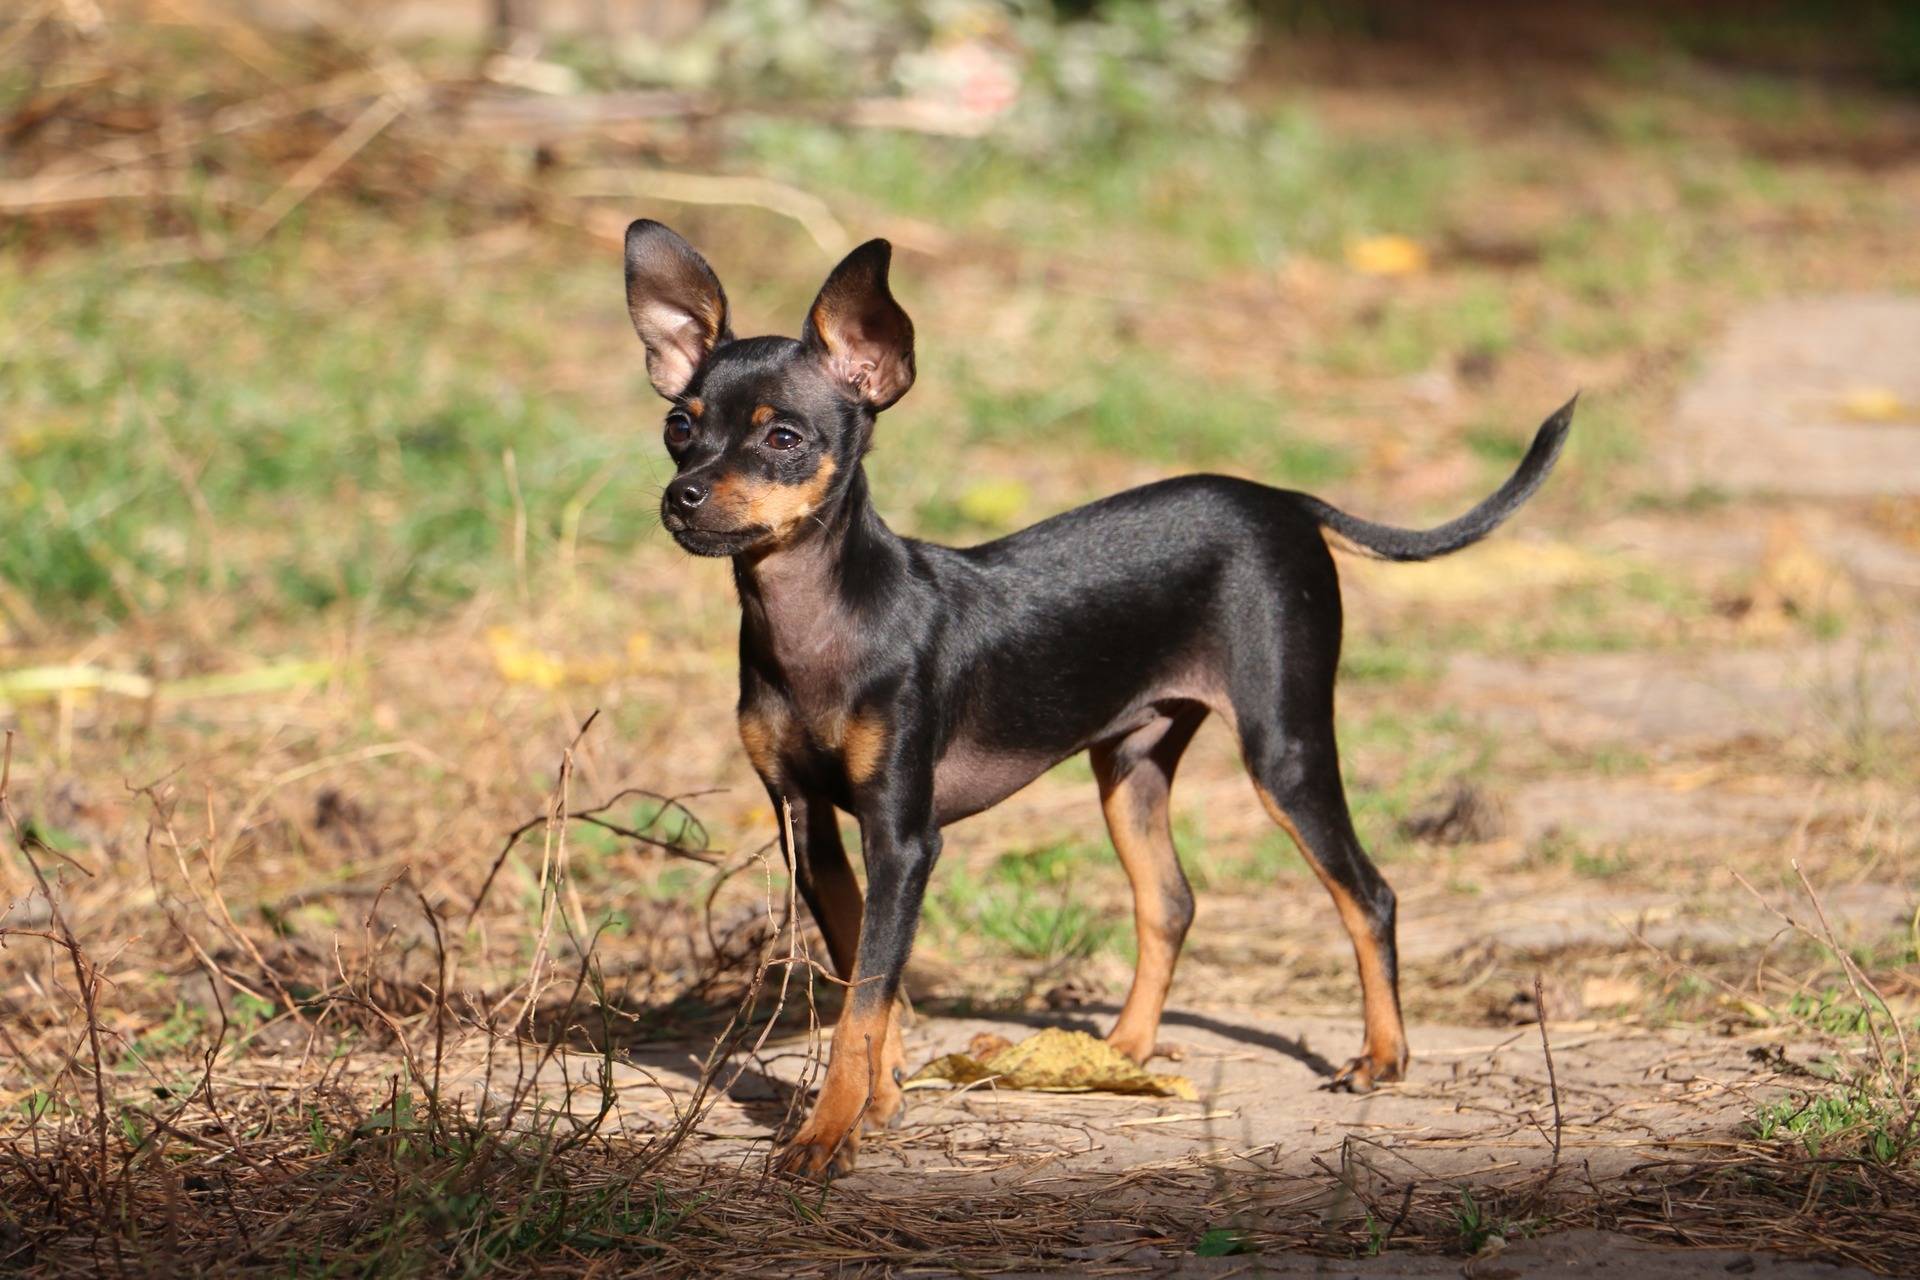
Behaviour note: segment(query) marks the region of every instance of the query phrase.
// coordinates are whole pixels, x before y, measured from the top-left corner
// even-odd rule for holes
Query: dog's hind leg
[[[1168,803],[1174,770],[1207,711],[1195,706],[1182,708],[1130,734],[1096,745],[1090,753],[1111,838],[1132,885],[1138,941],[1136,971],[1123,1009],[1108,1039],[1115,1047],[1140,1063],[1154,1053],[1159,1023],[1179,952],[1193,915],[1193,899],[1172,838]]]
[[[1395,895],[1364,850],[1353,827],[1339,773],[1337,752],[1330,723],[1310,740],[1246,743],[1243,724],[1243,745],[1257,790],[1272,819],[1286,830],[1333,899],[1355,953],[1363,995],[1364,1040],[1362,1054],[1348,1062],[1331,1081],[1335,1089],[1359,1092],[1403,1077],[1409,1057],[1398,996]]]
[[[1288,833],[1333,900],[1355,954],[1363,998],[1364,1039],[1362,1053],[1337,1071],[1331,1087],[1358,1092],[1402,1078],[1409,1058],[1399,1002],[1395,895],[1366,853],[1354,829],[1343,786],[1334,723],[1334,699],[1343,625],[1333,558],[1322,550],[1320,556],[1275,557],[1261,568],[1261,577],[1280,587],[1269,630],[1260,629],[1257,613],[1235,636],[1227,689],[1245,766],[1270,817]]]

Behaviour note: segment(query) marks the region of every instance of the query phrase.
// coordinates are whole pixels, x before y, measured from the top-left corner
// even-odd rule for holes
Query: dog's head
[[[673,404],[665,419],[664,440],[678,471],[662,497],[662,522],[683,548],[698,555],[722,556],[769,550],[791,541],[813,520],[824,524],[856,472],[877,415],[904,395],[914,380],[913,325],[888,290],[889,244],[875,239],[854,250],[831,272],[807,314],[800,340],[779,337],[733,338],[725,293],[710,266],[685,240],[659,222],[639,220],[626,233],[626,279],[629,313],[646,350],[651,384]]]

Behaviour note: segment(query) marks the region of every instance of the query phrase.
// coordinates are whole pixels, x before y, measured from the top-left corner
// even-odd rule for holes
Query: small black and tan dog
[[[666,226],[642,219],[626,232],[626,296],[654,387],[669,401],[664,440],[678,471],[663,494],[662,522],[685,550],[732,559],[741,608],[739,732],[775,806],[792,811],[791,867],[848,992],[816,1106],[781,1158],[784,1168],[816,1177],[850,1169],[862,1127],[889,1125],[903,1109],[897,994],[944,827],[996,804],[1063,759],[1088,750],[1113,843],[1131,881],[1138,935],[1138,968],[1109,1041],[1137,1061],[1149,1058],[1193,902],[1169,829],[1168,796],[1177,764],[1200,723],[1217,712],[1234,731],[1258,796],[1328,889],[1356,952],[1363,997],[1364,1045],[1332,1083],[1355,1091],[1400,1078],[1409,1060],[1398,1002],[1394,896],[1357,840],[1343,792],[1332,717],[1343,613],[1330,544],[1389,560],[1424,560],[1478,541],[1519,507],[1545,479],[1569,431],[1572,402],[1544,423],[1515,474],[1471,513],[1423,533],[1366,522],[1305,494],[1212,474],[1170,479],[1109,497],[982,546],[957,550],[897,536],[874,510],[862,464],[880,414],[914,383],[913,324],[888,291],[889,244],[875,239],[834,268],[806,317],[801,338],[733,338],[724,290],[703,257]],[[857,818],[867,873],[864,903],[838,832],[836,809]]]

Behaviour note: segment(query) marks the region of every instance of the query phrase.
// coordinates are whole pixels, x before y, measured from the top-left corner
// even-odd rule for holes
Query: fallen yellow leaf
[[[1401,277],[1425,272],[1430,264],[1427,252],[1418,242],[1401,235],[1387,234],[1359,238],[1349,241],[1346,247],[1346,259],[1349,267],[1362,274],[1385,277]]]
[[[1098,1092],[1171,1097],[1197,1101],[1196,1089],[1186,1076],[1151,1074],[1103,1040],[1082,1032],[1049,1027],[1021,1042],[999,1048],[983,1061],[967,1053],[951,1053],[926,1064],[904,1084],[907,1089],[933,1087],[942,1084],[960,1086],[990,1080],[999,1088],[1048,1092]],[[992,1046],[976,1037],[975,1046],[984,1049]]]
[[[30,667],[0,672],[0,704],[53,697],[84,697],[102,693],[140,699],[163,697],[176,701],[282,692],[324,682],[336,672],[333,663],[293,661],[246,670],[159,681],[143,675],[84,664]]]
[[[1899,394],[1888,388],[1875,386],[1850,388],[1842,397],[1840,403],[1841,412],[1850,419],[1865,422],[1892,422],[1920,413],[1920,406],[1908,406]]]
[[[511,683],[530,684],[543,689],[556,688],[567,679],[567,671],[563,661],[529,646],[510,627],[496,626],[488,629],[486,639],[497,670],[502,677]]]

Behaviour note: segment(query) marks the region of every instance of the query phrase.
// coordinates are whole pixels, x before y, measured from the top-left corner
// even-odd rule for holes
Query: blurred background
[[[705,252],[732,296],[737,332],[793,332],[827,268],[865,237],[895,242],[894,288],[919,330],[919,384],[882,422],[870,466],[881,511],[906,534],[981,541],[1126,485],[1203,468],[1319,492],[1355,512],[1410,525],[1459,513],[1508,473],[1542,418],[1582,392],[1570,453],[1545,491],[1495,542],[1430,567],[1342,563],[1349,601],[1342,740],[1363,835],[1401,891],[1410,1019],[1479,1028],[1537,1017],[1530,975],[1547,966],[1564,1015],[1723,1032],[1778,1017],[1859,1035],[1860,998],[1831,949],[1771,950],[1775,923],[1736,883],[1797,894],[1796,857],[1889,1001],[1915,994],[1916,630],[1920,610],[1920,8],[1908,3],[1429,4],[1383,0],[468,0],[13,0],[0,17],[0,723],[13,733],[12,800],[77,928],[121,957],[108,1019],[123,1044],[183,1052],[214,1016],[178,995],[182,933],[285,1015],[268,973],[325,969],[329,948],[419,937],[417,918],[356,933],[397,876],[454,916],[474,901],[508,831],[546,811],[564,751],[575,800],[616,797],[621,824],[703,858],[762,849],[774,822],[733,733],[735,607],[726,565],[688,559],[658,529],[661,413],[623,307],[619,237],[634,216],[664,219]],[[1113,1004],[1132,957],[1125,891],[1080,761],[950,838],[912,980],[917,996],[1032,1010]],[[1347,948],[1306,872],[1254,805],[1224,735],[1209,727],[1174,799],[1201,917],[1175,997],[1356,1016]],[[765,883],[713,887],[711,865],[590,830],[577,840],[561,911],[622,959],[611,985],[642,1010],[709,993],[714,902],[752,920]],[[464,974],[480,986],[525,965],[555,884],[540,858],[504,857]],[[47,1037],[74,1026],[38,998],[58,957],[15,945],[0,960],[10,997]],[[0,860],[0,925],[51,918],[26,862]],[[20,1090],[53,1068],[26,1052]]]

